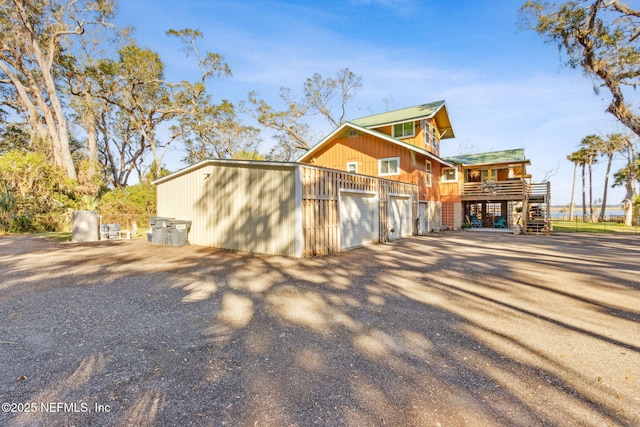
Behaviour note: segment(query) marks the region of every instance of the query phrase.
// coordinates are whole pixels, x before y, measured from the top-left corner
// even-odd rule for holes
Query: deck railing
[[[529,186],[525,180],[519,179],[510,179],[512,180],[500,181],[492,181],[464,183],[463,187],[462,198],[467,199],[522,199],[529,190]]]
[[[548,182],[544,182],[542,183],[532,183],[529,187],[529,196],[532,197],[537,196],[539,197],[548,196],[550,192],[550,183]]]

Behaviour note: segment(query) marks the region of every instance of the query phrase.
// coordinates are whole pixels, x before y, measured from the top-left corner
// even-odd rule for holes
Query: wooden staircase
[[[524,203],[524,213],[523,230],[525,233],[538,234],[544,234],[549,235],[551,230],[550,187],[550,182],[544,182],[529,185],[529,190],[526,195]]]

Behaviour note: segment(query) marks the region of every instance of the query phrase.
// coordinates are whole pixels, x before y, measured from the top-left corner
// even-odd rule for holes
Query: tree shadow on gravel
[[[639,281],[633,270],[638,248],[617,237],[593,239],[447,233],[435,236],[418,237],[325,257],[301,260],[244,254],[198,247],[172,248],[137,242],[107,245],[52,245],[33,252],[6,254],[0,238],[0,264],[7,275],[0,288],[0,402],[84,402],[90,410],[0,414],[0,425],[180,425],[503,425],[634,425],[640,421]]]

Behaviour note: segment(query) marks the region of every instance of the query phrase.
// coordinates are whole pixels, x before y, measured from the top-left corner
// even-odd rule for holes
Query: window
[[[434,126],[431,127],[431,131],[432,137],[431,135],[432,140],[432,144],[435,149],[438,149],[439,145],[439,137],[437,128]]]
[[[442,171],[442,182],[456,182],[457,180],[457,169],[453,168],[443,168]]]
[[[399,163],[399,157],[395,157],[393,158],[379,159],[379,176],[398,175],[400,174]]]
[[[347,172],[354,173],[358,173],[358,162],[354,162],[356,161],[352,162],[347,162]]]
[[[430,145],[429,134],[430,136],[429,128],[430,128],[427,120],[421,120],[420,125],[420,132],[421,132],[425,147],[427,147]]]
[[[427,187],[431,187],[432,185],[432,166],[431,161],[427,160],[426,159],[425,166],[425,182]]]
[[[414,122],[406,122],[404,123],[397,124],[393,126],[393,137],[397,138],[410,137],[415,136],[415,129]]]
[[[465,172],[466,175],[465,182],[481,182],[482,171],[478,169],[467,169]]]

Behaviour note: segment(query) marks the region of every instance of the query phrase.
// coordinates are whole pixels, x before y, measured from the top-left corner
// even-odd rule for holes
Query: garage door
[[[376,194],[370,194],[341,192],[340,205],[340,248],[345,249],[363,246],[378,241],[378,199]]]
[[[412,230],[411,199],[407,197],[396,197],[392,196],[390,199],[389,208],[389,228],[390,232],[389,235],[391,240],[403,237],[407,237],[412,235]]]

